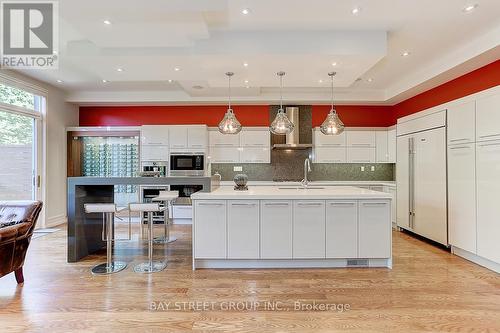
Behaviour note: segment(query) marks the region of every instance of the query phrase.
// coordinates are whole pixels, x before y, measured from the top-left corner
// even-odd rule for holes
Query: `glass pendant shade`
[[[240,123],[236,118],[234,113],[232,109],[228,109],[224,116],[224,117],[218,126],[219,130],[220,133],[225,134],[237,134],[241,131],[242,127]]]
[[[321,124],[320,129],[321,132],[326,135],[337,135],[341,134],[344,130],[344,125],[343,123],[338,116],[338,115],[335,109],[332,109],[327,116],[323,123]]]
[[[285,74],[285,72],[281,71],[276,74],[280,77],[280,107],[276,116],[272,123],[271,122],[270,129],[271,133],[278,135],[285,135],[290,133],[294,130],[294,126],[284,111],[283,106],[283,98],[282,94],[283,88],[283,77]]]
[[[285,135],[292,132],[294,128],[293,124],[289,119],[283,109],[280,109],[277,114],[270,126],[270,131],[274,134],[281,135]]]
[[[226,75],[228,78],[228,88],[229,86],[228,93],[228,107],[227,111],[218,126],[219,132],[223,134],[238,134],[242,128],[241,123],[237,120],[235,115],[231,107],[231,77],[235,74],[232,72],[227,72]]]

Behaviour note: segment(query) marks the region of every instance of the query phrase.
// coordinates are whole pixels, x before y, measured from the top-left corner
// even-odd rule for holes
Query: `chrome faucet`
[[[304,178],[301,183],[303,187],[307,187],[309,185],[308,174],[310,171],[311,173],[311,167],[309,158],[306,158],[304,162]]]

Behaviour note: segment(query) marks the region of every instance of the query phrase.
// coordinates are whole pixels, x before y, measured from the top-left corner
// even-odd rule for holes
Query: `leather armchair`
[[[43,204],[38,201],[0,201],[0,277],[15,271],[16,282],[21,283],[25,282],[22,269],[29,244],[38,218]]]

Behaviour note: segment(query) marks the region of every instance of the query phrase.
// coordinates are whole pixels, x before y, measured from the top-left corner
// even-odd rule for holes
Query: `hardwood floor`
[[[169,260],[168,268],[163,272],[150,275],[133,273],[133,265],[144,260],[147,253],[145,246],[135,237],[134,241],[118,243],[115,249],[116,257],[131,263],[125,271],[109,276],[91,276],[90,269],[93,265],[104,261],[104,252],[73,264],[66,263],[66,229],[61,231],[33,240],[26,261],[24,286],[17,286],[13,274],[0,278],[0,332],[268,332],[500,332],[500,275],[490,271],[402,233],[394,232],[393,239],[394,266],[393,270],[356,268],[347,269],[239,270],[191,270],[191,226],[175,225],[172,233],[180,239],[166,247],[155,244],[155,257],[167,256]],[[346,304],[343,312],[336,308],[326,311],[306,309],[314,303],[331,307]],[[296,302],[307,308],[297,311]],[[270,305],[278,306],[279,310],[269,310]],[[191,306],[181,302],[200,302]],[[242,305],[250,309],[238,310]],[[208,307],[203,311],[201,302]]]

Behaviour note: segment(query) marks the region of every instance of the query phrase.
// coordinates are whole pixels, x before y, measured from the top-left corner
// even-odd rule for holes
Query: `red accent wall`
[[[335,107],[341,120],[346,126],[361,127],[387,127],[395,124],[396,120],[391,106],[373,106],[351,105],[339,105]],[[312,123],[313,127],[320,126],[323,121],[332,107],[328,105],[312,105]]]
[[[396,119],[408,115],[439,105],[468,95],[500,85],[500,60],[496,61],[441,85],[394,105],[393,110]]]

